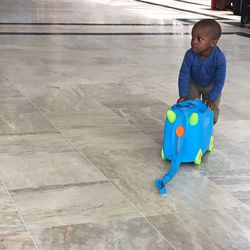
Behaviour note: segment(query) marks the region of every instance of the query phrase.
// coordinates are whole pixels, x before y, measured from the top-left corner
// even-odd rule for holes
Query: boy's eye
[[[197,37],[192,37],[192,41],[197,40],[200,42],[204,40],[203,38]]]

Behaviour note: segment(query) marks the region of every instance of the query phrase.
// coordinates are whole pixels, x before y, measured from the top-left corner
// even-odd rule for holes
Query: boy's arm
[[[189,49],[185,54],[180,70],[179,75],[178,82],[179,94],[180,98],[176,101],[178,102],[186,100],[189,94],[190,78],[190,73],[192,61],[192,55]]]
[[[210,100],[213,102],[215,102],[220,94],[223,88],[225,80],[226,74],[226,64],[225,55],[224,57],[223,53],[218,61],[216,72],[215,81],[215,83],[212,89],[208,95]]]

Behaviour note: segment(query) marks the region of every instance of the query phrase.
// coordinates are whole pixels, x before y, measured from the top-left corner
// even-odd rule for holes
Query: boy
[[[217,122],[219,114],[219,110],[218,106],[220,101],[221,93],[224,84],[226,72],[226,60],[224,55],[217,45],[216,45],[221,35],[221,26],[215,20],[209,19],[204,19],[195,24],[192,30],[191,48],[185,54],[179,75],[178,84],[180,98],[176,101],[179,102],[189,99],[194,99],[202,97],[203,102],[214,112],[214,124]]]

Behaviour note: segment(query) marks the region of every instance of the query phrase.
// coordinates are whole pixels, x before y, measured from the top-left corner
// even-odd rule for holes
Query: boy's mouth
[[[198,52],[198,48],[196,47],[192,47],[192,49],[194,52]]]

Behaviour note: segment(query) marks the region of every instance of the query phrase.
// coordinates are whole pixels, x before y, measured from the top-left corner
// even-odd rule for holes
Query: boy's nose
[[[191,42],[191,44],[197,44],[198,40],[199,39],[192,39]]]

